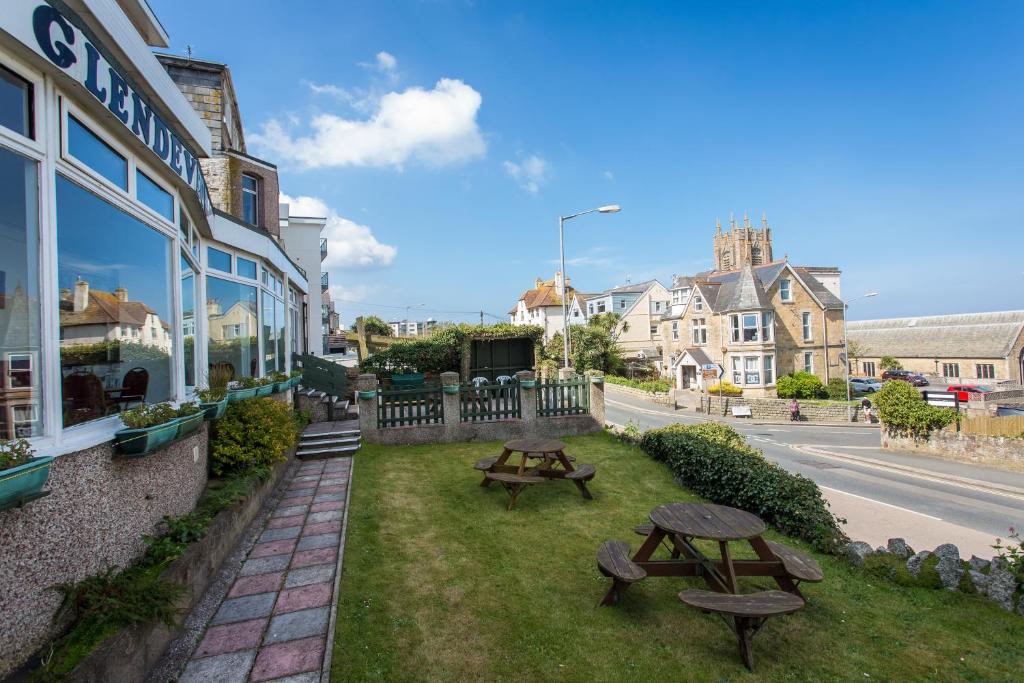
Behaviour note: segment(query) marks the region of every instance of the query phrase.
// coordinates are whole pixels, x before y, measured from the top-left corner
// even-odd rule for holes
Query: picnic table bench
[[[514,439],[505,443],[501,455],[481,459],[472,466],[485,474],[480,486],[487,487],[493,482],[499,482],[510,496],[508,510],[512,509],[519,494],[530,485],[560,479],[573,482],[585,499],[593,499],[586,484],[596,476],[596,466],[588,463],[575,464],[576,458],[564,452],[565,443],[554,439]],[[508,463],[509,459],[515,452],[521,455],[518,465]]]
[[[622,541],[606,541],[597,550],[598,569],[612,580],[612,586],[601,601],[603,605],[615,605],[629,586],[650,576],[701,577],[710,590],[689,589],[679,594],[680,600],[690,606],[731,619],[730,627],[738,638],[743,663],[752,670],[753,664],[751,640],[768,617],[792,613],[805,605],[798,583],[822,581],[824,577],[819,564],[807,554],[778,542],[761,538],[765,528],[763,521],[748,512],[720,505],[690,504],[679,503],[655,507],[650,514],[650,523],[635,526],[634,532],[645,537],[640,547],[631,558],[628,544]],[[771,577],[781,589],[740,595],[738,576]],[[733,559],[729,542],[747,541],[758,559]],[[708,557],[695,545],[696,540],[715,541],[718,546],[720,559]],[[663,547],[669,551],[669,559],[654,559],[654,552]]]

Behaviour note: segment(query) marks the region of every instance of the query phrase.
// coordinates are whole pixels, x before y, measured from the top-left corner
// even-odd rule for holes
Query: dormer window
[[[780,300],[784,302],[791,302],[792,300],[791,280],[787,279],[782,279],[780,282]]]
[[[694,295],[694,310],[698,312],[703,311],[703,301],[701,295]]]

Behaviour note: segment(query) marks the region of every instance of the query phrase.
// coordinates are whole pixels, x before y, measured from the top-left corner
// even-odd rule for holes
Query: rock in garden
[[[924,562],[932,553],[928,551],[922,551],[915,554],[908,559],[906,565],[908,571],[912,576],[917,577],[920,572]]]
[[[887,543],[887,547],[888,551],[898,556],[906,558],[914,554],[913,550],[906,542],[904,538],[890,538]]]
[[[988,560],[972,555],[968,562],[971,569],[981,572],[988,568],[990,564]]]
[[[888,554],[888,548],[884,546],[879,546],[873,551],[877,554]]]
[[[940,557],[935,569],[944,587],[948,590],[954,591],[958,589],[964,570],[959,557],[954,558],[948,555]]]
[[[946,558],[948,557],[959,561],[960,557],[959,549],[955,544],[947,543],[936,547],[933,553],[940,558]]]
[[[988,576],[988,583],[986,594],[990,599],[1008,611],[1013,611],[1013,599],[1016,586],[1016,576],[1004,567],[1001,562],[997,567],[993,562],[993,567]]]
[[[869,544],[861,541],[854,541],[847,544],[844,548],[844,553],[847,559],[855,566],[862,566],[866,557],[870,555],[874,552]]]
[[[969,569],[968,574],[973,586],[977,592],[983,595],[987,593],[989,582],[989,576],[978,570],[973,569]]]
[[[1024,596],[1023,594],[1018,605],[1017,611],[1020,615],[1024,616]]]

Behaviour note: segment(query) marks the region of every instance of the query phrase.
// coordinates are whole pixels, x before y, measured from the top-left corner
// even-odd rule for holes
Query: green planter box
[[[274,387],[274,393],[280,393],[288,390],[291,386],[291,380],[285,380],[283,381],[277,382],[273,385]]]
[[[418,387],[424,384],[424,373],[408,373],[410,374],[392,375],[391,378],[392,384],[394,388],[399,389]]]
[[[443,393],[448,394],[459,394],[461,389],[460,385],[443,385],[442,388]]]
[[[223,416],[229,402],[228,396],[225,396],[222,400],[217,402],[203,403],[199,404],[203,411],[204,419],[209,420],[216,420]]]
[[[33,457],[29,462],[12,468],[0,471],[0,509],[6,509],[39,497],[40,492],[47,481],[53,457]]]
[[[372,399],[376,396],[376,390],[361,390],[356,392],[358,397],[365,400]]]
[[[300,384],[302,379],[302,375],[298,375],[290,378],[290,386],[295,387]]]
[[[181,439],[196,433],[199,429],[204,419],[205,412],[201,411],[188,416],[177,418],[178,428],[175,438],[175,440]]]
[[[227,395],[229,403],[233,403],[239,401],[255,397],[257,392],[257,387],[250,387],[252,388],[237,389],[229,390]]]
[[[177,436],[179,427],[178,423],[181,418],[177,418],[168,422],[145,428],[125,428],[114,433],[118,453],[130,457],[141,457],[152,453],[174,441]],[[202,412],[196,414],[201,416]]]
[[[274,393],[275,388],[275,384],[267,384],[256,387],[256,397],[264,397],[269,396]]]

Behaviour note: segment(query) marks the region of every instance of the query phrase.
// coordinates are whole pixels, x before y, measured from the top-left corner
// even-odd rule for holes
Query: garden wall
[[[0,646],[0,678],[25,661],[58,630],[52,619],[62,599],[59,593],[47,588],[57,583],[79,581],[113,566],[124,567],[146,550],[142,535],[151,533],[164,515],[182,515],[192,510],[207,482],[208,422],[199,432],[151,455],[135,459],[114,459],[114,441],[55,458],[46,487],[52,494],[15,509],[0,512]]]
[[[710,404],[710,414],[731,415],[731,406],[747,406],[751,408],[752,418],[773,421],[786,421],[790,420],[789,399],[707,396],[702,399],[702,411],[707,411]],[[798,400],[801,414],[806,421],[817,422],[846,423],[850,421],[863,422],[863,416],[860,406],[854,406],[850,408],[851,421],[848,416],[846,404],[824,405],[811,403],[807,401]]]
[[[952,425],[945,429],[933,431],[927,439],[916,439],[911,436],[901,436],[888,433],[883,424],[881,432],[882,448],[909,451],[936,456],[949,460],[986,466],[1017,472],[1024,472],[1024,439],[1016,438],[967,434],[956,431],[956,426]]]
[[[613,395],[618,394],[631,396],[644,399],[658,404],[667,405],[674,405],[673,399],[669,393],[649,392],[631,387],[606,382],[605,385],[607,392]]]

